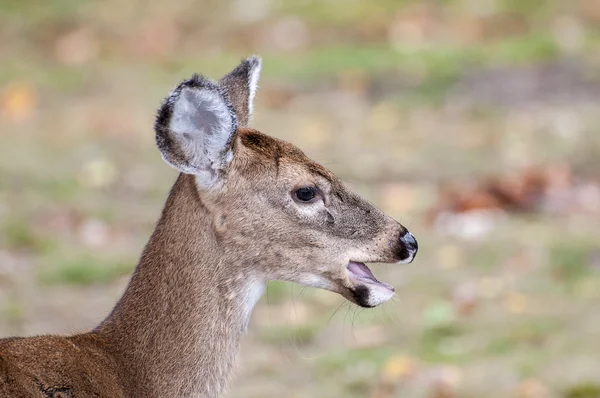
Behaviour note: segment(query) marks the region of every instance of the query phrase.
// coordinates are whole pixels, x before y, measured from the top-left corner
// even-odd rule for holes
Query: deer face
[[[217,83],[197,76],[180,84],[166,100],[159,111],[156,123],[157,142],[165,160],[182,172],[194,174],[200,196],[213,216],[215,229],[224,247],[233,247],[247,259],[248,271],[264,280],[285,280],[334,291],[360,306],[373,307],[392,298],[394,287],[376,279],[365,262],[407,263],[412,261],[417,251],[417,242],[406,228],[351,191],[331,172],[308,158],[295,146],[247,128],[260,67],[260,60],[252,56]]]

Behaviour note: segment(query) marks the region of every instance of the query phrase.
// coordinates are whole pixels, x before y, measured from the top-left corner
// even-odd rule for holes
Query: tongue
[[[375,283],[378,282],[371,271],[364,263],[354,262],[349,262],[348,269],[353,275],[362,279],[368,279]]]
[[[390,284],[383,282],[378,281],[375,277],[371,271],[364,263],[350,261],[347,267],[348,270],[353,276],[362,281],[383,286],[385,288],[393,291],[394,289]]]

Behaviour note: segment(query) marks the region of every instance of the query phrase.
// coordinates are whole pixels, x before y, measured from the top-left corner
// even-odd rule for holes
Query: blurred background
[[[177,172],[163,163],[154,145],[153,116],[161,100],[177,82],[197,71],[217,79],[234,67],[241,58],[257,52],[264,62],[253,127],[294,143],[342,177],[348,184],[409,227],[419,240],[421,249],[414,264],[374,266],[375,275],[397,286],[396,300],[374,310],[361,310],[331,293],[273,282],[256,309],[240,357],[241,365],[228,397],[369,397],[449,397],[600,398],[600,0],[450,0],[446,1],[354,0],[262,0],[178,1],[1,0],[0,11],[0,335],[77,332],[92,327],[106,315],[122,291],[158,216]]]

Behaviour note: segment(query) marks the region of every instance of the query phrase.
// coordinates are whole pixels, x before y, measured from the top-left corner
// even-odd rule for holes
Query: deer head
[[[394,287],[376,279],[365,262],[406,263],[413,261],[418,248],[416,240],[405,227],[347,188],[333,173],[310,159],[295,146],[248,128],[261,65],[260,57],[250,57],[217,83],[197,74],[178,85],[160,107],[155,123],[156,141],[165,161],[183,173],[193,174],[200,202],[211,215],[212,227],[223,253],[235,253],[239,258],[233,271],[261,280],[283,280],[334,291],[360,306],[374,307],[390,299],[394,293]]]

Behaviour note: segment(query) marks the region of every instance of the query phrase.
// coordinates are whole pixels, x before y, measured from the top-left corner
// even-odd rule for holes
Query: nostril
[[[415,252],[418,248],[418,244],[417,241],[413,235],[409,232],[407,232],[401,237],[401,241],[411,250],[415,250]]]

